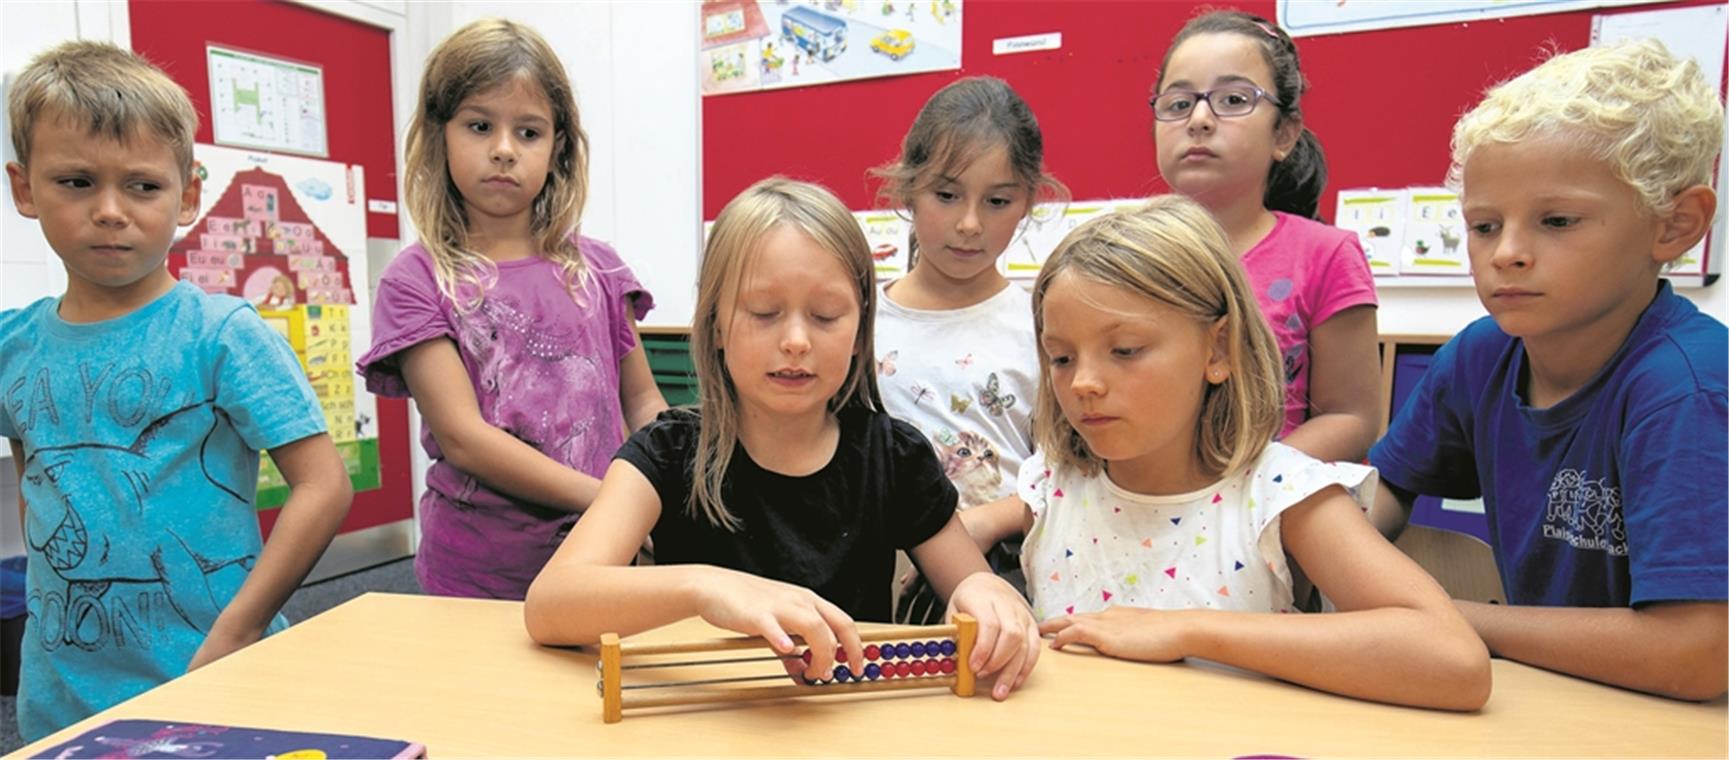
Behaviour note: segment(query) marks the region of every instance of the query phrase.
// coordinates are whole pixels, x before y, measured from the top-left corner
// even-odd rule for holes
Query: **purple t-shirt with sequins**
[[[627,309],[639,320],[653,307],[653,299],[609,245],[585,237],[577,238],[590,276],[574,299],[557,264],[538,257],[497,264],[497,277],[478,306],[462,310],[439,288],[430,254],[419,243],[406,248],[384,269],[374,304],[372,348],[356,363],[369,391],[398,398],[409,395],[398,358],[403,350],[428,340],[449,339],[456,344],[484,419],[559,463],[601,478],[626,434],[619,399],[620,361],[637,345]],[[522,501],[488,487],[446,461],[429,426],[420,441],[431,461],[420,511],[421,542],[416,559],[416,574],[428,594],[519,599],[577,519],[574,514]]]

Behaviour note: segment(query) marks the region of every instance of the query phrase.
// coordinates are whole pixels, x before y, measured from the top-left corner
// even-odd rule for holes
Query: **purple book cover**
[[[151,720],[119,720],[97,727],[33,757],[60,759],[85,758],[206,758],[276,760],[323,760],[327,759],[392,760],[426,757],[425,747],[417,743],[347,735],[167,722]]]

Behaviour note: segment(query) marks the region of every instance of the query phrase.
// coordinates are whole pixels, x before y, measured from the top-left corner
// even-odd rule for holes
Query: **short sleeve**
[[[1286,445],[1272,443],[1250,472],[1245,490],[1248,495],[1247,505],[1262,560],[1281,567],[1284,563],[1284,554],[1278,529],[1283,512],[1332,486],[1341,486],[1362,510],[1367,510],[1373,502],[1378,484],[1377,473],[1373,468],[1348,462],[1323,462]]]
[[[1315,291],[1309,295],[1308,302],[1313,305],[1313,312],[1309,318],[1309,325],[1320,325],[1337,313],[1351,307],[1378,304],[1373,274],[1361,245],[1355,235],[1343,234],[1338,244],[1327,253],[1318,277],[1311,278],[1310,282]]]
[[[1472,445],[1469,412],[1473,407],[1470,389],[1464,379],[1463,356],[1473,331],[1468,328],[1445,345],[1436,353],[1431,364],[1392,421],[1386,434],[1371,450],[1369,460],[1386,482],[1416,493],[1459,499],[1473,499],[1482,496]]]
[[[1022,463],[1017,477],[1016,494],[1036,518],[1042,518],[1049,504],[1052,479],[1052,474],[1041,452],[1036,451]]]
[[[453,304],[439,289],[429,255],[417,245],[404,250],[388,265],[379,282],[373,308],[372,345],[356,364],[357,372],[363,376],[366,388],[376,394],[389,397],[407,397],[409,389],[401,372],[398,354],[409,347],[438,338],[458,338],[452,315]]]
[[[253,449],[267,450],[327,431],[324,414],[292,349],[284,338],[264,323],[252,306],[244,305],[231,312],[216,332],[215,359],[215,405],[227,415],[241,438]]]
[[[694,413],[683,409],[671,409],[661,412],[656,419],[630,435],[613,457],[636,468],[653,486],[660,498],[663,511],[683,509],[689,494],[695,443],[699,421]]]
[[[1619,450],[1624,520],[1632,586],[1629,600],[1633,605],[1662,601],[1721,601],[1729,597],[1729,503],[1723,496],[1729,489],[1729,458],[1723,441],[1729,434],[1729,419],[1722,394],[1702,389],[1643,415],[1625,434]]]
[[[616,359],[620,360],[636,347],[637,343],[631,320],[641,321],[652,309],[655,303],[652,294],[638,281],[633,272],[609,244],[579,236],[578,243],[593,276],[607,296],[605,311],[610,323],[610,342]]]
[[[959,495],[924,436],[909,424],[891,418],[889,450],[894,499],[887,507],[895,548],[907,550],[922,544],[938,533],[951,519],[957,508]]]

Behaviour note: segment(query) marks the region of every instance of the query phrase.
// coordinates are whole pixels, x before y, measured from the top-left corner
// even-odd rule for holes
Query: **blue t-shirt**
[[[1662,601],[1714,601],[1729,598],[1729,498],[1726,400],[1729,330],[1672,291],[1666,280],[1619,350],[1580,390],[1546,410],[1525,403],[1525,353],[1522,342],[1502,332],[1491,318],[1478,319],[1442,348],[1382,440],[1371,451],[1370,460],[1387,482],[1417,493],[1485,500],[1492,544],[1508,599],[1513,604],[1621,608]]]
[[[260,451],[326,431],[323,414],[291,348],[242,299],[210,295],[184,282],[132,314],[98,323],[71,324],[58,317],[59,298],[45,298],[26,308],[0,313],[0,436],[21,442],[24,452],[23,495],[27,505],[28,612],[21,655],[18,724],[26,741],[34,740],[184,673],[215,619],[238,590],[263,547],[254,505]],[[279,614],[268,632],[287,627]]]

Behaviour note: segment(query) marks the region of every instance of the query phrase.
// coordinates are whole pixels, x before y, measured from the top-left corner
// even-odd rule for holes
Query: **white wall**
[[[1380,304],[1378,316],[1379,331],[1384,334],[1417,335],[1451,335],[1486,313],[1471,287],[1391,287],[1382,282],[1378,289]],[[1729,322],[1729,285],[1720,282],[1704,288],[1682,283],[1677,284],[1676,291],[1693,302],[1702,311],[1724,322]]]

